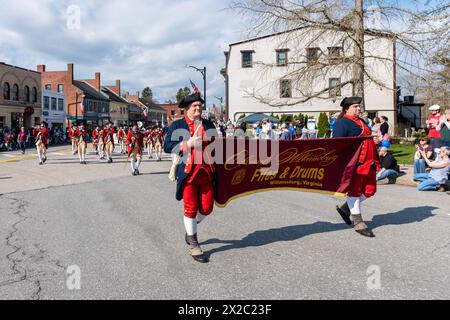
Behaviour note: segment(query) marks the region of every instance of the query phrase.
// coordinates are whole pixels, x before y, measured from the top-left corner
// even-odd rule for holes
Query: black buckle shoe
[[[374,238],[375,236],[373,232],[368,228],[364,228],[366,229],[358,230],[354,230],[358,233],[362,235],[367,237]]]
[[[351,222],[350,216],[351,214],[347,203],[346,203],[340,207],[338,206],[336,206],[336,209],[344,221],[347,225],[352,225],[352,220]]]
[[[200,263],[205,263],[209,262],[209,260],[205,255],[201,249],[199,243],[198,244],[197,233],[193,236],[189,236],[185,233],[185,240],[188,245],[189,245],[192,258],[196,261]]]

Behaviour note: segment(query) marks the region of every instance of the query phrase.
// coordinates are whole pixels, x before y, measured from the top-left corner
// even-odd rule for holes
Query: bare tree
[[[450,5],[448,1],[410,1],[408,5],[402,5],[395,1],[331,0],[233,0],[230,6],[246,16],[248,23],[249,36],[253,37],[269,33],[279,33],[284,35],[286,43],[294,41],[308,46],[325,38],[330,39],[342,48],[342,54],[332,48],[326,52],[320,51],[319,55],[298,52],[289,58],[289,72],[284,77],[292,79],[296,90],[301,94],[295,101],[286,104],[255,94],[255,98],[272,106],[282,106],[299,104],[314,98],[327,99],[336,87],[330,85],[318,88],[318,79],[325,79],[327,74],[340,72],[343,80],[339,85],[339,89],[351,86],[353,94],[364,97],[364,90],[370,83],[391,90],[396,90],[392,83],[387,84],[380,80],[376,71],[368,67],[372,61],[393,67],[392,73],[404,78],[408,75],[424,80],[435,75],[437,71],[430,57],[443,57],[438,53],[446,50],[447,54],[444,58],[448,59],[450,12]],[[382,38],[393,42],[395,52],[391,57],[377,53],[371,42],[375,42]],[[268,73],[273,65],[257,61]],[[301,30],[305,32],[292,32]]]

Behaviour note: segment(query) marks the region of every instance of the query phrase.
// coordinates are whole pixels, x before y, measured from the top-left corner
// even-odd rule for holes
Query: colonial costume
[[[77,140],[78,155],[79,155],[80,164],[87,164],[85,159],[86,155],[87,147],[87,134],[88,134],[87,130],[85,130],[83,126],[80,126],[80,130],[79,128],[75,133],[75,136]]]
[[[351,184],[349,192],[347,194],[347,200],[345,204],[337,207],[338,212],[347,224],[351,225],[353,219],[353,225],[356,232],[368,237],[374,237],[373,233],[363,221],[361,213],[361,203],[368,198],[374,196],[376,192],[376,173],[379,168],[380,162],[376,144],[373,139],[367,139],[364,142],[360,155],[357,168]],[[333,126],[333,138],[345,137],[368,136],[372,135],[371,129],[367,125],[359,116],[352,116],[346,113],[351,106],[359,108],[359,104],[363,101],[361,97],[350,97],[343,100],[341,104],[343,111],[340,117]]]
[[[144,135],[144,145],[147,150],[149,160],[150,159],[152,158],[152,153],[154,146],[152,135],[152,132],[148,129],[147,129]]]
[[[120,127],[117,134],[118,140],[118,142],[120,146],[121,151],[120,151],[122,154],[126,152],[125,150],[126,150],[125,146],[126,142],[126,138],[125,129],[124,131],[123,127]]]
[[[126,137],[126,143],[128,147],[128,157],[131,161],[132,174],[135,176],[140,174],[139,169],[140,164],[142,160],[143,137],[142,133],[136,128],[129,131]]]
[[[169,128],[164,144],[164,151],[167,153],[174,153],[188,159],[178,164],[176,176],[177,180],[176,199],[180,201],[184,199],[184,223],[186,231],[185,240],[190,248],[190,253],[194,260],[203,263],[208,261],[203,252],[198,242],[197,233],[197,224],[212,213],[214,202],[214,174],[215,170],[214,166],[204,163],[203,158],[203,151],[209,143],[206,135],[208,130],[216,130],[214,125],[210,120],[201,119],[201,115],[195,119],[189,118],[189,110],[195,102],[205,103],[199,94],[192,94],[183,99],[178,106],[181,108],[187,108],[187,114],[184,118],[174,122]],[[184,134],[179,137],[184,130]]]
[[[98,147],[97,145],[98,155],[99,160],[103,160],[105,157],[105,134],[107,129],[105,128],[99,131]]]
[[[39,161],[39,165],[43,165],[46,162],[47,158],[46,153],[47,155],[48,143],[49,131],[47,128],[45,123],[42,123],[40,127],[41,128],[37,128],[33,131],[33,135],[35,138],[35,143]]]
[[[99,127],[95,127],[97,128],[92,131],[93,147],[94,151],[95,151],[97,156],[99,155],[98,144],[99,146],[99,141],[101,134],[101,129],[100,131]]]
[[[158,129],[157,128],[152,136],[152,139],[154,143],[157,161],[161,161],[162,158],[161,158],[163,146],[163,135],[162,130]]]
[[[105,151],[108,158],[108,163],[112,163],[113,162],[112,157],[112,155],[114,151],[114,136],[115,132],[114,128],[111,127],[111,124],[109,124],[106,129],[103,130],[104,143],[105,147]]]
[[[71,141],[72,151],[72,152],[74,156],[77,152],[77,139],[75,135],[75,133],[77,130],[77,126],[75,125],[69,129],[69,133],[68,134]]]

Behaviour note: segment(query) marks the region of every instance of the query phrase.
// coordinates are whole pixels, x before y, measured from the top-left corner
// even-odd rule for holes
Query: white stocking
[[[361,214],[361,210],[360,207],[361,201],[360,197],[349,197],[351,196],[347,197],[347,203],[351,212],[352,215],[357,215]]]
[[[184,223],[187,235],[190,236],[192,236],[196,234],[197,232],[197,223],[196,219],[192,219],[187,217],[184,217]]]

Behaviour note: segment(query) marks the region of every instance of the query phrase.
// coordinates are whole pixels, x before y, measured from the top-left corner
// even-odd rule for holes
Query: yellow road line
[[[5,160],[0,160],[0,164],[1,163],[18,162],[19,161],[27,159],[31,159],[36,157],[36,155],[29,155],[27,156],[12,158]]]

